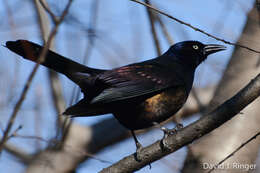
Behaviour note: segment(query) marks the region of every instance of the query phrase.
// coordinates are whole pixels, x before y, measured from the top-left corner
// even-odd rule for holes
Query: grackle
[[[196,67],[207,58],[208,55],[226,49],[224,46],[215,44],[203,44],[197,41],[184,41],[173,45],[162,55],[153,59],[116,68],[109,70],[94,69],[80,64],[62,56],[48,49],[45,60],[41,64],[49,68],[65,75],[79,86],[84,94],[84,98],[74,105],[66,109],[64,114],[73,116],[93,116],[112,113],[119,122],[127,128],[131,130],[133,136],[136,144],[137,150],[141,148],[141,144],[138,141],[135,135],[134,130],[146,128],[160,123],[175,114],[183,105],[186,101],[192,87]],[[37,62],[42,48],[40,45],[24,40],[19,40],[15,41],[10,41],[6,42],[6,47],[17,54],[31,61]]]

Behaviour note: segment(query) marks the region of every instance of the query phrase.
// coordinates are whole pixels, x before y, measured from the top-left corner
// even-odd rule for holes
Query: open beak
[[[226,47],[222,45],[212,44],[207,44],[209,45],[205,45],[204,50],[206,56],[217,52],[220,51],[227,49],[226,48]]]

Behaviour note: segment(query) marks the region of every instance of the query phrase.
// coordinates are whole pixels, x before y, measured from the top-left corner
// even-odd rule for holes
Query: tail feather
[[[44,60],[41,64],[49,68],[65,75],[73,81],[80,86],[84,94],[84,99],[72,106],[67,109],[64,113],[65,115],[80,116],[94,116],[102,114],[107,114],[109,109],[107,107],[97,106],[90,105],[88,100],[92,98],[96,93],[97,88],[93,84],[93,80],[97,74],[104,72],[105,70],[96,69],[85,66],[62,56],[48,49],[46,56]],[[43,47],[39,45],[29,41],[23,40],[19,40],[15,41],[10,41],[6,42],[6,47],[13,52],[17,54],[30,61],[37,62],[40,54],[43,48]],[[86,95],[86,91],[89,93]]]
[[[69,59],[62,56],[48,49],[45,59],[41,64],[51,69],[68,76],[76,72],[86,73],[92,75],[93,75],[104,72],[105,70],[96,69],[88,67],[85,66]],[[38,59],[40,54],[43,47],[35,43],[25,40],[18,40],[16,41],[7,41],[6,43],[6,47],[10,50],[28,60],[30,60],[36,63]]]

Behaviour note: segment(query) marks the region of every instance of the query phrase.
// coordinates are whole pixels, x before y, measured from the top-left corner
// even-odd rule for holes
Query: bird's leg
[[[139,156],[140,151],[141,153],[142,148],[143,148],[141,144],[138,140],[133,130],[131,130],[131,133],[134,139],[136,146],[136,160],[139,161],[142,159],[138,158]]]
[[[131,130],[132,135],[134,139],[136,146],[137,151],[138,149],[142,148],[142,146],[137,139],[137,138],[133,130]]]

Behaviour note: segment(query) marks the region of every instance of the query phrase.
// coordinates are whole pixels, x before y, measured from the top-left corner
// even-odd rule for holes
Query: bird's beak
[[[207,44],[209,45],[205,45],[204,50],[206,56],[210,54],[217,53],[215,52],[221,51],[226,49],[226,47],[222,45],[212,44]]]

